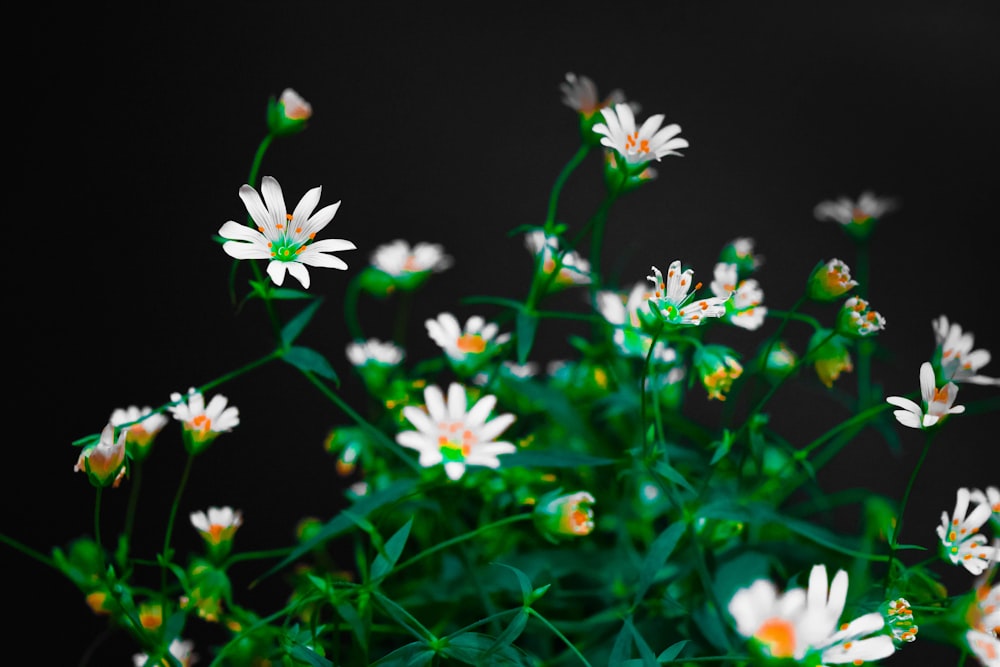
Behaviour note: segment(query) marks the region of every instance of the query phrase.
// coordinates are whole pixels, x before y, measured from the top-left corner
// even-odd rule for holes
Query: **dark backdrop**
[[[188,12],[171,7],[146,14],[106,10],[69,60],[77,77],[63,88],[32,61],[26,65],[28,111],[15,131],[34,138],[19,155],[28,192],[14,193],[24,211],[8,226],[17,275],[11,287],[9,392],[18,413],[10,423],[3,532],[45,552],[91,530],[94,492],[74,467],[74,439],[100,430],[114,407],[163,404],[172,392],[201,384],[268,352],[271,334],[258,307],[235,314],[225,289],[231,262],[210,239],[222,223],[246,214],[237,194],[264,133],[266,99],[292,86],[315,107],[307,132],[272,145],[261,172],[278,177],[290,206],[310,187],[323,185],[322,203],[343,202],[326,235],[355,241],[348,272],[312,270],[313,292],[326,296],[321,318],[302,341],[326,353],[344,379],[344,397],[362,399],[343,357],[342,290],[376,245],[397,238],[441,242],[457,261],[415,304],[409,336],[416,356],[430,350],[421,321],[443,310],[471,314],[457,299],[476,294],[524,296],[530,259],[510,228],[543,221],[553,180],[579,144],[574,112],[561,104],[558,86],[567,71],[593,77],[603,94],[619,87],[647,113],[680,123],[691,147],[659,164],[660,179],[623,199],[609,217],[604,264],[624,286],[678,257],[707,282],[721,245],[738,236],[751,236],[767,262],[758,275],[771,308],[789,308],[813,264],[827,257],[852,260],[853,246],[835,225],[811,218],[816,202],[869,189],[903,201],[874,234],[869,297],[889,322],[881,338],[893,354],[877,361],[875,375],[890,394],[910,393],[933,346],[931,320],[942,312],[977,334],[977,346],[998,349],[994,299],[996,246],[998,11],[994,1],[965,2],[818,2],[494,3],[459,9],[420,4],[241,3]],[[328,429],[348,420],[287,368],[274,365],[221,388],[242,411],[242,424],[197,460],[182,507],[174,544],[194,545],[186,513],[213,504],[232,504],[245,512],[240,548],[272,548],[291,540],[290,516],[330,517],[342,505],[332,459],[320,447]],[[939,513],[951,509],[956,486],[996,483],[997,438],[981,416],[953,418],[917,483],[903,539],[931,543]],[[6,547],[0,551],[6,571],[28,585],[14,604],[14,631],[61,639],[41,645],[55,664],[74,664],[102,628],[70,583]],[[829,488],[869,487],[899,497],[919,453],[921,434],[910,430],[895,453],[875,438],[862,439],[824,479]],[[181,466],[173,428],[147,465],[137,539],[155,551]],[[597,161],[587,163],[566,189],[559,216],[578,229],[602,195]],[[823,397],[805,390],[785,394],[787,426],[809,434]],[[361,314],[369,335],[387,337],[389,317],[365,301]],[[105,528],[114,535],[127,491],[106,492]],[[90,664],[127,664],[132,647],[107,645]],[[569,351],[554,326],[539,350],[557,357]],[[27,61],[51,47],[39,25]],[[960,391],[960,402],[990,395],[986,388]],[[1000,360],[985,369],[1000,376]]]

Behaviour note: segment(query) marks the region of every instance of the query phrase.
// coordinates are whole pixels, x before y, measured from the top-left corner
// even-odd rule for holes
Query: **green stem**
[[[592,667],[576,646],[560,631],[549,621],[532,607],[527,607],[526,612],[531,616],[539,620],[544,625],[564,643],[578,658],[582,663],[588,667]]]
[[[927,456],[933,440],[933,432],[925,430],[925,439],[922,451],[906,485],[900,504],[890,544],[888,564],[888,569],[883,589],[883,598],[884,598],[893,578],[892,569],[900,533],[907,504],[917,476]]]
[[[161,594],[166,599],[166,587],[167,567],[171,559],[170,544],[174,525],[181,498],[192,469],[195,454],[189,453],[171,508],[166,529],[163,549],[161,559]]]
[[[344,310],[345,322],[353,340],[363,340],[364,336],[359,317],[358,308],[358,303],[359,295],[361,290],[360,283],[361,273],[354,275],[347,285],[344,296]]]
[[[142,470],[143,466],[141,461],[136,461],[133,466],[130,493],[126,510],[123,533],[125,547],[121,554],[121,559],[120,566],[124,567],[127,556],[128,545],[130,545],[132,530],[133,530],[139,491],[142,480]]]
[[[551,232],[556,219],[557,203],[562,190],[570,175],[582,162],[588,154],[591,149],[591,144],[583,144],[562,169],[558,175],[554,184],[549,198],[548,209],[545,225],[545,229],[547,233]]]
[[[59,570],[59,568],[53,559],[42,553],[34,550],[20,542],[0,532],[0,542],[1,542],[23,553],[29,557],[37,561],[54,569]]]

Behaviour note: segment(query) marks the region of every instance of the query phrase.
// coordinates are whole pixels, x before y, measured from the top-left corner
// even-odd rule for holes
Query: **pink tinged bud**
[[[593,510],[595,499],[590,493],[583,491],[567,495],[560,496],[536,506],[535,511],[536,520],[543,533],[550,537],[563,536],[585,536],[590,534],[595,526]]]
[[[115,439],[114,435],[115,427],[109,423],[103,428],[99,441],[95,444],[87,446],[80,454],[73,471],[86,472],[92,484],[99,487],[105,487],[111,485],[117,487],[125,473],[126,441],[126,431],[122,430]]]

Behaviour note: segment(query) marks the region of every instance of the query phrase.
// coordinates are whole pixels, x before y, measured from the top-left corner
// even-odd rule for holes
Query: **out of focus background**
[[[918,368],[933,352],[932,320],[943,313],[975,334],[976,346],[1000,352],[995,302],[1000,91],[1000,7],[994,2],[701,2],[669,0],[639,3],[513,3],[472,5],[290,2],[211,4],[189,12],[170,6],[145,13],[104,9],[74,59],[73,94],[39,68],[19,95],[23,117],[14,134],[32,137],[17,154],[27,191],[9,192],[23,212],[9,230],[8,394],[17,408],[9,423],[2,533],[45,553],[93,530],[94,491],[75,465],[74,439],[100,431],[116,407],[164,404],[170,393],[201,385],[268,353],[272,332],[257,302],[237,312],[227,293],[232,261],[211,238],[225,221],[246,219],[238,194],[264,135],[267,100],[291,86],[313,105],[314,114],[305,133],[272,144],[260,172],[278,178],[290,209],[309,188],[323,186],[321,204],[343,202],[324,236],[353,240],[346,272],[312,268],[312,291],[325,301],[302,342],[326,354],[342,379],[344,400],[361,407],[365,399],[344,355],[343,289],[377,246],[397,238],[441,243],[455,259],[453,267],[432,279],[413,304],[408,334],[414,359],[435,353],[422,322],[447,309],[460,317],[496,312],[460,302],[474,294],[524,298],[532,261],[514,227],[543,222],[553,182],[579,146],[577,115],[561,103],[560,84],[568,72],[591,77],[603,95],[620,88],[645,116],[658,113],[679,124],[691,147],[657,164],[658,179],[623,198],[610,212],[603,261],[611,279],[624,289],[679,258],[707,285],[721,247],[736,237],[751,237],[764,262],[758,274],[769,308],[791,308],[816,262],[836,257],[852,263],[855,245],[836,224],[813,219],[816,203],[869,190],[900,200],[900,209],[884,218],[871,240],[870,302],[888,319],[872,375],[886,395],[917,390]],[[344,504],[334,461],[322,448],[329,429],[350,421],[286,365],[273,364],[219,388],[241,411],[241,424],[196,460],[173,541],[181,551],[199,540],[185,517],[210,505],[232,505],[244,513],[237,548],[266,549],[288,545],[297,517],[331,518]],[[4,545],[3,570],[20,591],[7,597],[11,637],[36,636],[44,664],[77,665],[105,628],[69,581]],[[940,435],[914,488],[901,539],[933,547],[941,511],[951,511],[956,487],[997,484],[997,415],[955,416]],[[899,427],[899,448],[888,447],[875,433],[862,434],[822,479],[830,490],[862,487],[899,498],[922,446],[922,434]],[[156,553],[183,462],[177,429],[171,427],[159,439],[144,472],[136,548]],[[809,441],[836,419],[816,382],[803,382],[773,399],[774,422]],[[596,153],[575,172],[559,202],[559,218],[578,231],[603,197],[600,160]],[[361,299],[365,334],[388,339],[395,304]],[[132,648],[118,637],[92,651],[90,665],[130,664]],[[542,325],[535,361],[569,355],[563,331]],[[110,536],[120,527],[127,489],[106,491],[102,525]],[[996,396],[997,388],[962,386],[959,403]],[[50,45],[39,28],[27,52],[36,57]],[[961,570],[948,573],[958,590],[969,582]],[[1000,358],[983,370],[1000,377]],[[750,351],[764,335],[746,334]]]

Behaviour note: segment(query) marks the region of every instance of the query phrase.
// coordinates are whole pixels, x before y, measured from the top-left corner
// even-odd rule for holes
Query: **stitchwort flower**
[[[836,300],[858,285],[857,281],[851,278],[850,270],[846,263],[838,259],[834,258],[814,270],[808,281],[808,291],[809,297],[816,301],[827,302]]]
[[[277,180],[270,176],[263,176],[260,194],[250,185],[242,185],[238,193],[257,228],[252,228],[234,221],[227,221],[219,230],[219,235],[226,240],[222,250],[236,259],[268,259],[267,273],[276,286],[282,286],[286,271],[296,278],[305,290],[311,285],[307,266],[323,267],[344,270],[348,268],[344,261],[329,253],[356,249],[355,243],[342,239],[327,239],[316,241],[315,236],[327,226],[339,208],[340,201],[315,211],[321,195],[321,187],[312,188],[301,199],[291,214],[287,213],[282,191]]]
[[[678,150],[689,147],[688,141],[678,136],[682,127],[674,123],[661,127],[665,117],[662,113],[648,117],[637,129],[633,109],[627,104],[618,103],[611,107],[605,107],[600,110],[604,122],[599,122],[593,126],[593,132],[601,136],[600,143],[624,157],[626,161],[619,166],[628,173],[636,173],[646,168],[645,163],[654,159],[659,161],[664,157],[672,155],[681,156]]]
[[[731,297],[731,293],[723,297],[716,296],[691,302],[694,292],[689,293],[692,287],[693,269],[681,270],[681,260],[674,260],[669,266],[666,279],[656,266],[651,267],[653,274],[646,277],[653,285],[653,294],[649,301],[651,308],[667,323],[674,326],[691,325],[699,325],[709,318],[720,318],[726,314],[726,301]],[[700,288],[701,282],[694,286],[695,291]]]
[[[709,285],[714,296],[725,300],[725,315],[721,318],[735,326],[749,330],[756,330],[763,324],[768,308],[762,305],[764,294],[756,279],[751,278],[740,280],[737,263],[720,262],[715,265],[713,281]]]
[[[209,507],[207,511],[195,511],[190,514],[190,522],[203,538],[212,556],[218,560],[225,557],[230,551],[234,535],[243,522],[242,512],[235,510],[228,506],[221,507]]]
[[[200,453],[222,433],[230,431],[239,424],[239,412],[236,406],[227,406],[228,400],[224,395],[214,395],[207,405],[201,392],[192,387],[185,396],[175,392],[171,394],[172,405],[168,408],[176,420],[182,422],[185,447],[190,454]]]
[[[405,239],[397,239],[379,246],[371,254],[371,264],[361,274],[359,279],[362,288],[376,297],[384,297],[396,291],[408,292],[413,291],[424,285],[432,274],[445,271],[453,265],[453,258],[445,252],[441,244],[425,242],[419,242],[411,246]]]
[[[708,398],[724,401],[735,380],[743,374],[743,368],[738,359],[738,355],[731,349],[726,346],[717,344],[702,345],[696,350],[693,356],[693,362],[699,377],[708,394]]]
[[[446,397],[437,385],[428,385],[424,391],[425,409],[409,406],[403,407],[403,415],[415,429],[400,432],[395,437],[399,445],[419,451],[419,465],[427,467],[443,464],[446,475],[453,480],[461,479],[469,465],[496,468],[500,466],[499,455],[513,453],[518,448],[510,442],[495,439],[515,421],[515,415],[506,413],[489,418],[497,402],[495,396],[484,395],[468,410],[468,396],[462,384],[450,383]]]
[[[868,301],[853,295],[843,303],[837,315],[836,328],[839,333],[850,338],[861,338],[873,335],[884,329],[886,324],[885,318],[879,313],[871,309]]]
[[[463,326],[451,312],[442,312],[437,317],[426,320],[425,325],[429,337],[440,346],[456,371],[464,375],[471,375],[498,352],[501,346],[511,339],[511,333],[499,333],[499,326],[495,323],[486,321],[483,317],[476,315],[470,316]]]
[[[950,414],[962,414],[966,408],[961,405],[954,405],[957,395],[958,387],[954,382],[949,382],[939,389],[935,385],[935,374],[930,362],[924,362],[920,368],[920,388],[923,405],[919,405],[907,397],[901,396],[890,396],[886,398],[887,402],[899,408],[893,413],[899,423],[910,428],[929,428],[938,424]]]
[[[118,486],[126,472],[126,444],[127,434],[125,430],[120,430],[115,438],[116,427],[109,423],[103,428],[98,442],[84,447],[78,458],[74,471],[85,472],[92,485],[96,487]]]
[[[585,536],[590,534],[595,527],[593,507],[595,500],[592,494],[584,490],[573,493],[560,495],[560,492],[554,492],[540,498],[533,511],[534,520],[542,535],[553,542],[568,536]]]
[[[539,262],[539,270],[545,277],[557,272],[551,282],[550,289],[555,290],[577,285],[585,285],[591,283],[590,268],[590,263],[574,250],[560,251],[558,236],[547,236],[543,230],[533,230],[525,234],[525,245],[528,250]],[[558,259],[558,272],[556,268]]]
[[[876,197],[872,191],[864,191],[856,201],[844,196],[831,200],[821,202],[814,207],[814,217],[820,221],[832,221],[837,223],[852,236],[859,239],[863,239],[870,235],[879,219],[898,208],[899,204],[898,200],[886,197]]]
[[[194,645],[192,641],[179,639],[172,640],[167,650],[174,660],[172,661],[166,657],[151,656],[145,653],[138,653],[133,655],[133,663],[135,667],[168,667],[178,663],[183,667],[190,667],[195,663],[197,656],[194,652]]]
[[[142,461],[148,456],[155,438],[160,431],[170,420],[160,412],[153,412],[151,407],[147,406],[141,409],[137,406],[132,405],[125,408],[117,408],[111,413],[110,422],[115,427],[129,426],[124,428],[126,435],[126,446],[128,455],[135,461]]]
[[[956,322],[950,322],[945,315],[941,315],[932,322],[935,338],[936,346],[932,361],[940,381],[948,381],[971,384],[1000,386],[1000,378],[985,377],[979,374],[979,370],[991,360],[990,351],[983,349],[974,349],[974,336],[972,332],[966,331]]]
[[[989,519],[993,510],[987,502],[977,503],[970,513],[969,508],[972,503],[971,493],[968,488],[962,487],[957,490],[955,507],[950,517],[946,512],[942,512],[941,523],[936,530],[941,543],[943,555],[953,564],[960,564],[974,575],[980,575],[997,556],[996,546],[987,545],[987,537],[978,531]]]

